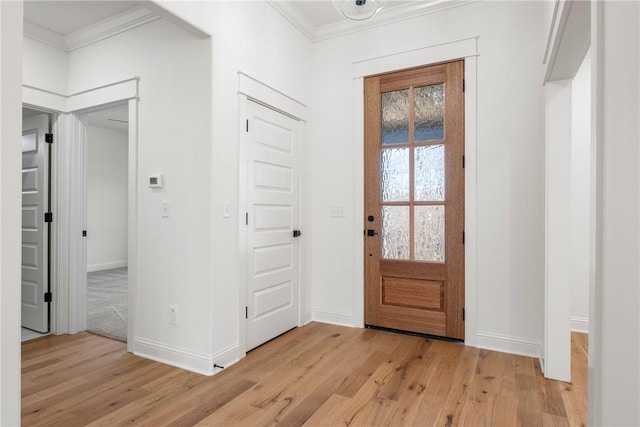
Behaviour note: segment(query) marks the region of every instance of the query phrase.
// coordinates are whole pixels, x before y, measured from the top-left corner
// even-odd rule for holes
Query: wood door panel
[[[394,306],[436,311],[443,311],[444,307],[444,282],[440,281],[426,280],[412,280],[404,278],[383,276],[381,279],[381,305],[386,306]]]
[[[382,326],[400,330],[442,336],[446,336],[446,314],[443,312],[428,311],[410,308],[406,308],[387,306],[381,306],[378,316],[378,321]]]
[[[464,340],[464,248],[463,244],[464,222],[464,96],[463,91],[464,61],[456,61],[365,78],[365,224],[370,233],[365,233],[365,324],[456,338]],[[381,177],[383,160],[401,152],[408,153],[408,164],[385,162],[385,181]],[[408,190],[399,191],[396,187],[385,187],[385,192],[393,191],[394,198],[382,197],[382,185],[396,185],[408,179]],[[424,166],[424,155],[435,156],[436,165]],[[425,185],[437,185],[433,193],[424,192]],[[438,126],[424,130],[425,120]],[[434,176],[444,176],[435,184],[429,180]],[[404,91],[387,97],[383,93]],[[392,212],[399,212],[393,219]]]
[[[418,87],[442,83],[447,80],[447,64],[441,64],[439,65],[433,65],[427,68],[421,68],[402,71],[393,73],[393,75],[385,75],[383,80],[379,83],[381,92],[393,91],[406,88],[410,86]]]
[[[386,276],[402,277],[418,279],[422,279],[428,277],[432,280],[444,281],[447,277],[448,266],[444,263],[440,264],[432,263],[409,263],[405,261],[398,261],[381,259],[380,262],[380,268],[384,271]]]

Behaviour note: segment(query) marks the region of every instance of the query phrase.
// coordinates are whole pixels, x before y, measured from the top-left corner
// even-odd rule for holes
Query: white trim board
[[[238,94],[246,96],[248,99],[253,101],[268,108],[273,109],[293,119],[306,122],[307,120],[307,106],[294,98],[251,76],[241,71],[238,71]]]
[[[129,261],[125,260],[117,261],[90,265],[87,265],[87,273],[107,270],[111,269],[122,268],[127,267]]]
[[[88,109],[107,104],[138,98],[138,86],[140,79],[139,77],[131,77],[131,78],[82,91],[70,94],[62,94],[27,85],[23,85],[23,104],[26,106],[33,106],[38,108],[56,112],[65,113]]]
[[[221,372],[219,368],[214,368],[214,364],[227,368],[238,361],[238,345],[232,345],[216,353],[209,354],[187,350],[179,347],[166,345],[155,341],[141,338],[134,339],[134,348],[133,353],[138,356],[208,376]]]
[[[465,64],[465,238],[465,345],[477,346],[477,306],[476,291],[477,287],[476,246],[477,222],[477,176],[477,75],[478,37],[450,41],[403,52],[394,53],[372,58],[362,58],[353,63],[354,88],[353,93],[355,141],[354,145],[355,167],[354,198],[354,229],[364,229],[364,185],[363,181],[364,161],[363,155],[364,151],[364,86],[363,81],[365,76],[436,63],[463,59]],[[352,326],[364,326],[364,277],[363,238],[359,235],[354,241],[354,309]]]
[[[542,347],[541,343],[527,339],[503,335],[484,332],[477,332],[477,338],[476,347],[489,350],[502,352],[536,358],[540,359]]]
[[[337,312],[335,311],[321,309],[319,310],[312,310],[312,321],[342,326],[351,327],[364,327],[358,321],[357,317],[350,313]]]
[[[584,333],[589,333],[589,319],[585,317],[571,317],[571,331],[575,332]]]

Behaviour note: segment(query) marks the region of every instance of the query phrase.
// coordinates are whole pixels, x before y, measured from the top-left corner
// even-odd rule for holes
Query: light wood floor
[[[288,333],[249,353],[245,359],[212,377],[203,376],[127,354],[124,343],[84,333],[71,336],[49,336],[22,344],[22,425],[97,426],[137,425],[152,426],[232,425],[337,426],[341,425],[540,426],[586,425],[587,338],[581,334],[573,334],[573,384],[543,379],[537,360],[530,358],[483,350],[452,343],[378,331],[313,323]]]

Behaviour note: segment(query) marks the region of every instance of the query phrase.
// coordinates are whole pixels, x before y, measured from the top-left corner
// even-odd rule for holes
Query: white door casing
[[[23,119],[22,154],[22,233],[21,290],[22,294],[21,303],[22,326],[40,332],[45,333],[49,331],[49,306],[44,297],[48,289],[48,225],[45,221],[45,214],[48,210],[49,198],[49,175],[48,148],[45,139],[45,135],[49,129],[49,115],[45,113]]]
[[[246,350],[251,349],[299,325],[299,238],[292,235],[299,225],[298,137],[299,122],[291,118],[249,100],[248,107],[246,163],[247,203],[248,210],[246,218],[247,236],[247,271]]]

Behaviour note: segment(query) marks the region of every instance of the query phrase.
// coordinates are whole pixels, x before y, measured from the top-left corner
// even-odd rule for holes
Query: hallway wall
[[[465,212],[477,222],[477,235],[465,234],[477,247],[477,300],[467,300],[468,306],[477,308],[477,337],[466,337],[481,346],[539,356],[543,337],[544,287],[544,104],[542,81],[542,60],[546,37],[544,2],[489,2],[472,3],[400,22],[319,42],[314,46],[312,103],[314,115],[310,128],[312,164],[308,176],[311,181],[313,238],[312,284],[314,317],[341,319],[342,323],[357,326],[362,316],[357,300],[358,288],[363,286],[362,271],[353,266],[361,265],[364,218],[355,215],[362,210],[362,142],[357,139],[359,130],[354,128],[354,76],[356,64],[371,58],[388,58],[399,52],[409,52],[430,46],[444,46],[448,43],[477,36],[477,157],[477,210]],[[329,218],[329,206],[344,206],[347,216],[343,219]]]
[[[128,134],[124,132],[90,125],[87,130],[87,237],[86,241],[87,253],[87,272],[93,272],[108,269],[126,267],[128,254],[127,248],[128,166]]]

